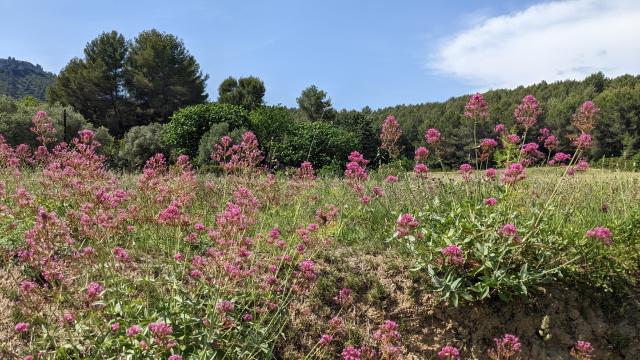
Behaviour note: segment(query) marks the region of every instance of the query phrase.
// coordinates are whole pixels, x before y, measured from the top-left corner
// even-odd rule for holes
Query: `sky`
[[[312,83],[326,91],[336,108],[359,109],[367,105],[375,109],[400,104],[411,104],[445,100],[452,96],[498,88],[526,85],[546,80],[580,79],[600,70],[610,77],[626,73],[640,74],[640,0],[579,0],[557,1],[508,0],[501,1],[343,0],[306,1],[282,0],[207,1],[117,0],[98,1],[0,0],[0,57],[10,56],[42,65],[44,69],[56,73],[73,57],[82,57],[84,45],[102,32],[116,30],[131,40],[141,31],[153,28],[179,36],[200,64],[202,71],[210,76],[207,89],[211,100],[216,100],[218,84],[228,76],[258,76],[266,83],[266,103],[294,106],[301,91]]]

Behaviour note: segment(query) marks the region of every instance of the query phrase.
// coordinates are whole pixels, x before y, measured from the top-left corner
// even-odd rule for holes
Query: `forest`
[[[210,148],[225,134],[237,139],[244,130],[254,131],[266,156],[266,165],[276,168],[294,166],[308,160],[330,173],[337,173],[351,150],[358,150],[373,161],[374,166],[390,161],[389,154],[378,150],[381,125],[390,114],[396,118],[402,129],[400,163],[410,164],[413,151],[425,142],[422,136],[428,128],[437,128],[442,134],[440,161],[429,166],[450,168],[473,157],[474,150],[467,140],[472,136],[473,126],[462,114],[470,95],[463,95],[440,102],[405,104],[375,110],[368,107],[359,110],[335,109],[328,94],[314,85],[302,90],[295,107],[265,104],[264,98],[267,88],[258,76],[230,76],[219,84],[217,96],[206,92],[207,74],[203,73],[197,61],[175,35],[148,29],[130,41],[116,31],[102,33],[86,45],[83,56],[71,59],[47,90],[47,104],[26,102],[30,106],[53,109],[65,106],[96,128],[103,128],[113,137],[110,157],[112,166],[137,169],[158,150],[175,159],[180,154],[190,155],[199,166],[211,165]],[[477,125],[478,139],[495,136],[495,124],[504,124],[508,130],[515,125],[514,110],[523,97],[533,95],[544,110],[532,132],[549,131],[557,136],[560,150],[568,149],[572,140],[569,135],[571,115],[585,100],[592,100],[601,110],[601,119],[593,134],[593,144],[589,156],[594,159],[616,158],[625,161],[625,166],[636,167],[640,161],[640,76],[626,75],[609,78],[599,71],[581,80],[570,80],[486,91],[482,94],[490,105],[488,118]],[[5,107],[0,116],[6,124],[24,123],[22,134],[4,133],[8,143],[16,145],[30,135],[26,128],[31,120],[14,105]],[[11,93],[12,98],[20,98],[22,93]],[[39,100],[39,91],[30,94]],[[54,116],[54,123],[63,121]]]

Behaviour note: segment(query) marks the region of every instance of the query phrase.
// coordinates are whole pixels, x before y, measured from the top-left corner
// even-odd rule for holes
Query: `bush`
[[[289,166],[297,166],[304,161],[310,161],[317,168],[321,168],[327,165],[337,162],[341,164],[345,162],[350,152],[354,150],[359,150],[357,135],[323,122],[312,122],[300,121],[293,124],[291,133],[284,138],[276,158],[284,165]]]
[[[17,100],[17,101],[5,96],[0,96],[0,133],[4,136],[6,141],[13,146],[20,144],[26,144],[32,147],[39,145],[35,135],[30,129],[32,126],[32,118],[39,111],[45,111],[52,120],[56,130],[56,137],[55,142],[65,141],[64,137],[65,133],[63,115],[65,108],[67,113],[67,119],[66,140],[69,141],[82,129],[90,129],[96,131],[96,140],[103,145],[98,151],[102,154],[109,154],[112,152],[113,138],[104,127],[96,128],[86,121],[82,116],[70,107],[64,107],[58,104],[51,105],[44,103],[39,103],[29,99]]]
[[[238,143],[241,139],[242,134],[247,130],[243,128],[238,128],[230,132],[229,125],[225,122],[222,123],[214,124],[202,137],[199,142],[197,163],[202,166],[208,165],[212,162],[210,157],[211,157],[212,150],[215,144],[219,142],[221,137],[227,135],[231,137],[234,141],[234,143]]]
[[[223,123],[227,123],[231,131],[246,126],[249,122],[249,115],[247,111],[239,106],[228,104],[208,103],[185,107],[179,110],[172,115],[169,122],[165,126],[163,137],[166,144],[174,148],[175,151],[180,154],[186,154],[193,158],[197,155],[200,138],[208,131],[213,124]]]
[[[122,146],[119,152],[119,157],[125,167],[138,169],[142,167],[149,158],[157,153],[162,153],[167,155],[167,148],[162,139],[162,134],[163,128],[161,124],[153,123],[149,125],[132,127],[124,136],[122,142]]]
[[[253,110],[250,114],[250,121],[251,129],[256,135],[260,143],[262,148],[268,159],[276,157],[283,139],[291,132],[294,121],[293,116],[290,110],[283,106],[265,106]]]

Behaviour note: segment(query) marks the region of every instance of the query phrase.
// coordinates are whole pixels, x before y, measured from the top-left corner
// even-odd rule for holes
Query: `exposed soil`
[[[334,282],[335,286],[324,295],[321,290],[311,295],[308,305],[298,307],[299,315],[295,317],[290,331],[297,339],[282,349],[283,358],[294,358],[302,354],[317,340],[320,333],[326,329],[326,322],[338,311],[328,292],[350,284],[358,286],[351,319],[363,333],[370,333],[387,318],[399,323],[405,359],[433,359],[444,344],[459,347],[463,359],[485,359],[487,350],[493,345],[493,339],[507,333],[517,335],[522,343],[522,359],[568,359],[570,350],[577,339],[591,342],[595,348],[594,359],[640,359],[640,308],[638,296],[615,302],[610,300],[613,296],[602,296],[557,284],[538,289],[527,299],[517,299],[506,302],[498,300],[460,304],[457,308],[438,301],[437,294],[427,291],[428,284],[420,284],[423,280],[411,274],[409,264],[393,255],[365,255],[347,250],[334,251],[322,264],[323,276]],[[544,315],[549,315],[551,338],[545,342],[538,333]],[[333,350],[339,352],[339,346]]]

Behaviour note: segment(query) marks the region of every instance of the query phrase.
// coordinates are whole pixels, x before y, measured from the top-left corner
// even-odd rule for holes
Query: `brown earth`
[[[613,301],[611,296],[568,287],[562,284],[554,284],[535,290],[528,299],[515,299],[508,302],[497,300],[460,304],[457,308],[437,300],[437,295],[424,289],[428,288],[427,279],[421,279],[410,272],[410,264],[394,255],[362,255],[348,250],[332,251],[320,265],[325,281],[306,303],[299,306],[289,331],[290,337],[281,352],[283,358],[298,358],[308,351],[326,328],[326,323],[339,309],[330,299],[338,289],[351,286],[357,295],[352,308],[341,315],[355,324],[350,333],[370,334],[386,319],[397,321],[400,328],[405,359],[435,359],[437,353],[444,344],[459,347],[463,359],[485,359],[494,339],[506,333],[517,335],[522,343],[522,359],[570,359],[569,353],[576,340],[590,341],[595,349],[593,359],[640,359],[640,297],[635,296]],[[551,338],[545,342],[538,333],[544,315],[549,315]],[[333,354],[341,352],[340,345],[334,345]],[[327,352],[325,358],[334,357]]]

